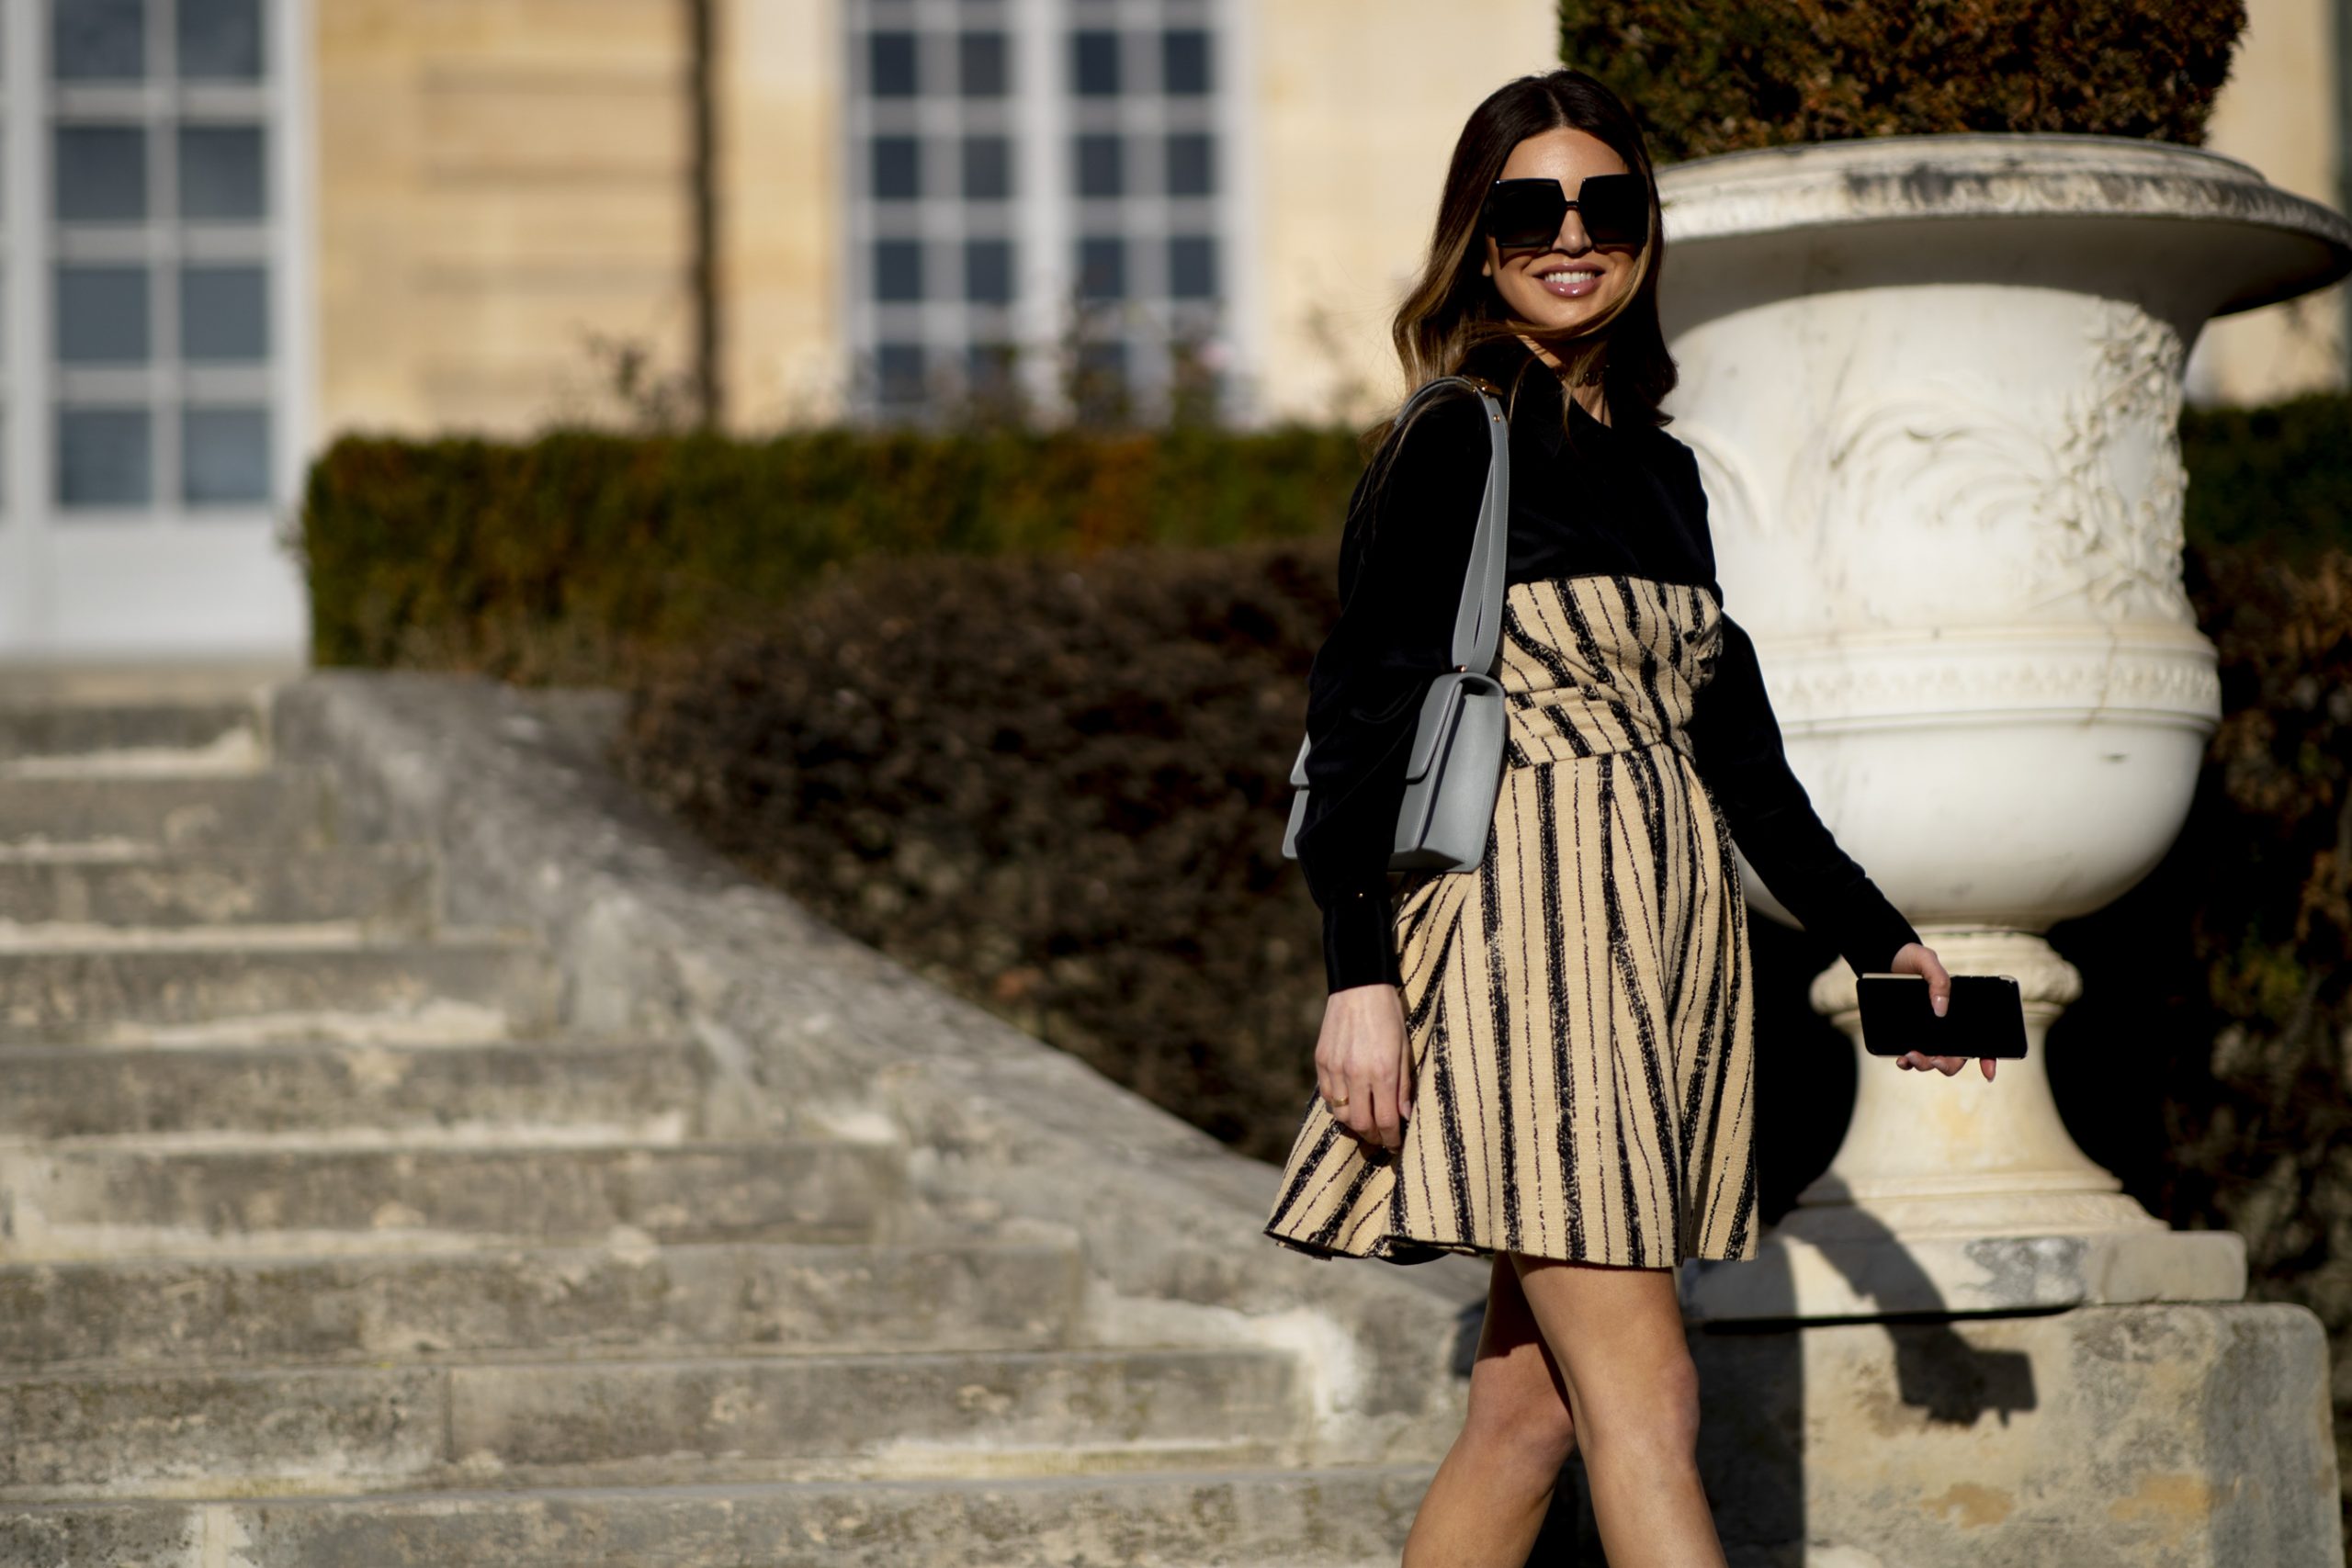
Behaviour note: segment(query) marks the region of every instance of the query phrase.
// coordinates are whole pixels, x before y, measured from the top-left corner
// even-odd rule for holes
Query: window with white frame
[[[46,141],[49,202],[38,250],[12,252],[10,264],[46,269],[52,340],[35,361],[48,386],[25,389],[20,417],[41,417],[49,427],[50,494],[22,502],[50,507],[62,524],[126,515],[245,516],[271,501],[275,443],[283,438],[271,369],[283,198],[273,187],[276,93],[264,0],[38,0],[45,13],[44,103],[7,106],[6,134]]]
[[[848,310],[858,408],[884,417],[935,417],[968,399],[1010,395],[1106,418],[1216,407],[1224,395],[1217,366],[1227,352],[1231,147],[1218,0],[851,0],[847,32]]]

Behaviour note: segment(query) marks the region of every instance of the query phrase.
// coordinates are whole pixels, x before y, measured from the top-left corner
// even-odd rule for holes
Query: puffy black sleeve
[[[1426,406],[1398,440],[1384,483],[1373,483],[1382,466],[1377,456],[1351,500],[1342,537],[1338,582],[1342,609],[1310,667],[1306,716],[1308,805],[1295,844],[1300,864],[1321,913],[1328,990],[1402,981],[1393,941],[1387,864],[1404,788],[1404,768],[1422,695],[1432,677],[1449,668],[1452,633],[1491,453],[1483,406],[1463,389]]]
[[[1783,739],[1763,682],[1754,644],[1747,631],[1726,615],[1712,675],[1697,690],[1688,730],[1699,772],[1740,849],[1775,898],[1811,932],[1829,942],[1857,974],[1884,971],[1902,946],[1919,940],[1916,930],[1833,838],[1787,761]],[[1704,500],[1693,464],[1688,486],[1703,517]]]

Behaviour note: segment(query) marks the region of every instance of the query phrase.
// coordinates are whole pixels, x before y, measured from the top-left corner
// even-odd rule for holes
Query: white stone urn
[[[2098,1302],[2235,1300],[2245,1292],[2244,1245],[2233,1232],[2171,1232],[2075,1146],[2052,1101],[2041,1036],[2081,985],[2040,933],[2112,901],[2153,869],[2178,833],[2220,706],[2213,648],[2196,627],[2180,580],[2184,474],[2176,432],[2185,353],[2207,319],[2293,297],[2352,271],[2352,224],[2226,157],[2177,144],[2101,136],[1984,134],[1880,138],[1697,159],[1659,172],[1668,255],[1659,298],[1681,379],[1667,406],[1704,477],[1726,611],[1753,633],[1793,766],[1829,827],[1955,972],[2013,974],[2023,985],[2032,1025],[2030,1057],[1945,1078],[1861,1054],[1850,973],[1841,961],[1815,980],[1813,1001],[1855,1038],[1860,1082],[1853,1122],[1833,1163],[1747,1262],[1685,1265],[1685,1311],[1695,1319],[1995,1311]],[[1788,919],[1742,860],[1751,904]]]

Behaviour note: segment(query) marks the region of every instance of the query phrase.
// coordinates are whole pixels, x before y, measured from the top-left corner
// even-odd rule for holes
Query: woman
[[[1315,1056],[1317,1083],[1265,1234],[1307,1253],[1417,1263],[1451,1250],[1495,1259],[1464,1427],[1426,1495],[1405,1549],[1407,1568],[1520,1563],[1533,1544],[1565,1459],[1581,1446],[1604,1550],[1616,1568],[1724,1563],[1694,1461],[1699,1391],[1679,1310],[1676,1267],[1684,1258],[1749,1258],[1757,1255],[1750,960],[1734,839],[1780,901],[1860,971],[1921,975],[1941,1015],[1951,983],[1936,955],[1825,829],[1787,762],[1748,637],[1723,611],[1695,459],[1662,425],[1658,402],[1676,382],[1655,303],[1664,259],[1655,178],[1636,122],[1612,92],[1585,73],[1561,71],[1509,83],[1474,111],[1453,152],[1429,257],[1393,328],[1409,385],[1460,372],[1492,387],[1509,412],[1512,500],[1500,669],[1510,714],[1504,776],[1482,865],[1388,882],[1385,865],[1419,694],[1443,668],[1489,451],[1482,406],[1466,390],[1426,400],[1407,429],[1388,429],[1351,503],[1340,564],[1342,610],[1309,677],[1310,806],[1296,849],[1322,914],[1329,998]],[[1897,1066],[1953,1074],[1963,1059],[1910,1054]]]

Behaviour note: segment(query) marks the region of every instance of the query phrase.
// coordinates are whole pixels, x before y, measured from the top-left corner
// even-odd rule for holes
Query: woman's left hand
[[[1891,972],[1920,975],[1928,984],[1931,1007],[1938,1017],[1943,1017],[1949,1006],[1951,977],[1933,951],[1921,943],[1911,942],[1899,950],[1890,964]],[[1923,1071],[1932,1068],[1949,1076],[1959,1071],[1968,1058],[1962,1056],[1929,1055],[1914,1050],[1896,1058],[1899,1066]],[[1980,1058],[1984,1078],[1990,1082],[1995,1077],[1996,1058]]]

